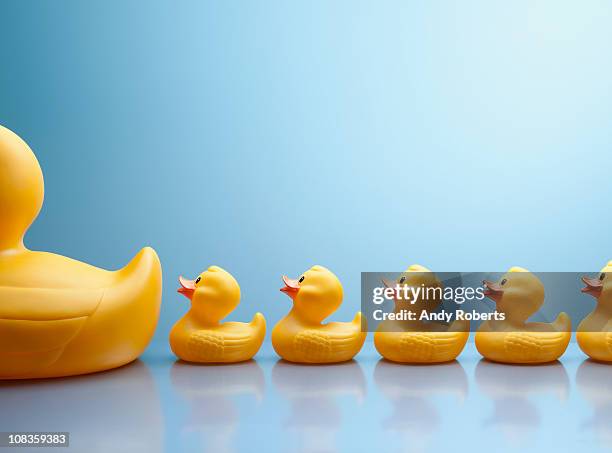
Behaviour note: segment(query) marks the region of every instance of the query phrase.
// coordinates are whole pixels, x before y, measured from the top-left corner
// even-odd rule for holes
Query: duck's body
[[[238,304],[240,296],[240,288],[231,274],[216,266],[212,266],[194,281],[180,279],[182,287],[178,290],[191,300],[192,306],[188,313],[175,324],[171,331],[169,340],[173,352],[184,361],[199,363],[234,363],[251,359],[260,348],[265,337],[266,325],[265,319],[261,313],[256,313],[251,323],[233,322],[220,323],[222,319],[235,309]]]
[[[394,362],[407,363],[440,363],[455,360],[464,348],[469,336],[469,321],[456,321],[449,325],[444,325],[440,323],[425,323],[417,320],[413,321],[392,321],[386,320],[379,325],[374,335],[374,344],[379,353],[385,358]],[[395,284],[400,285],[435,287],[441,287],[441,284],[430,270],[420,265],[411,265]],[[403,301],[396,298],[394,311],[398,313],[410,306],[430,311],[434,311],[439,306],[440,300],[414,301]],[[390,286],[386,281],[385,285]]]
[[[571,337],[571,320],[566,313],[561,312],[553,323],[526,323],[527,319],[540,308],[544,300],[544,289],[539,279],[525,269],[514,267],[501,279],[501,284],[485,282],[486,290],[485,294],[496,302],[498,312],[503,313],[506,319],[486,322],[479,327],[475,337],[475,343],[478,350],[486,359],[501,363],[536,364],[552,362],[560,358],[567,348]]]
[[[27,250],[23,244],[23,236],[42,205],[43,193],[42,173],[35,157],[27,145],[13,133],[0,126],[0,212],[6,215],[0,235],[0,379],[15,379],[65,376],[99,371],[123,365],[137,358],[144,350],[153,335],[158,318],[161,299],[161,265],[153,249],[145,248],[123,269],[112,272],[56,254]]]
[[[587,285],[582,291],[591,295],[596,298],[597,304],[594,310],[586,317],[583,320],[578,327],[576,337],[578,343],[583,352],[593,359],[602,362],[612,362],[612,260],[602,269],[598,278],[592,279],[584,277],[583,280]]]
[[[358,312],[352,322],[332,322],[322,325],[322,321],[334,312],[342,302],[342,287],[336,276],[323,266],[313,266],[298,282],[284,277],[286,287],[281,289],[293,299],[294,306],[287,316],[277,323],[272,332],[272,343],[276,352],[285,360],[300,363],[333,363],[351,360],[361,349],[367,334],[362,328],[362,313]]]

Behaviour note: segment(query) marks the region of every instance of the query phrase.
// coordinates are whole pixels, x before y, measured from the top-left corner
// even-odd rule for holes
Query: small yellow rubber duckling
[[[255,355],[261,346],[265,335],[266,325],[264,316],[257,312],[250,323],[233,322],[219,323],[235,309],[240,302],[240,286],[231,274],[217,266],[211,266],[193,281],[179,277],[181,287],[177,290],[191,301],[191,309],[172,328],[169,339],[172,351],[184,361],[202,363],[231,363],[249,360]]]
[[[151,247],[143,248],[128,265],[117,271],[108,271],[61,255],[27,249],[23,242],[25,233],[40,211],[44,198],[44,183],[42,171],[34,154],[26,143],[10,130],[0,126],[0,379],[48,378],[96,372],[121,366],[134,360],[143,352],[154,334],[159,315],[161,301],[162,269],[157,255]],[[79,218],[66,220],[79,223]]]
[[[583,277],[582,279],[586,286],[581,291],[591,295],[597,299],[597,304],[594,310],[579,325],[576,336],[578,344],[582,350],[594,360],[605,362],[612,362],[612,260],[601,271],[600,275],[596,278],[591,278]]]
[[[358,312],[352,322],[331,322],[322,326],[322,321],[336,311],[343,299],[343,288],[337,277],[325,267],[315,265],[296,281],[283,276],[285,286],[280,290],[293,299],[293,309],[275,325],[272,334],[272,343],[275,350],[283,359],[293,362],[304,363],[330,363],[347,361],[353,358],[363,346],[367,333],[361,330],[361,312]]]
[[[475,337],[475,343],[478,350],[484,357],[490,360],[503,363],[536,364],[556,361],[565,351],[571,338],[571,322],[568,315],[562,311],[553,323],[527,323],[528,318],[537,312],[544,302],[544,288],[540,280],[527,270],[519,267],[513,267],[501,279],[499,283],[484,281],[485,295],[496,303],[498,313],[503,313],[506,319],[486,321],[479,328]]]
[[[427,323],[417,320],[396,321],[386,320],[379,325],[374,336],[375,347],[382,356],[391,361],[405,363],[438,363],[452,361],[461,353],[469,337],[469,321],[455,321],[450,325],[434,322]],[[442,288],[441,282],[437,279],[435,274],[425,267],[416,264],[411,266],[396,280],[395,284],[384,282],[387,287],[399,285],[421,287]],[[440,306],[441,298],[412,301],[396,298],[394,311],[398,313],[404,310],[426,310],[432,313]]]

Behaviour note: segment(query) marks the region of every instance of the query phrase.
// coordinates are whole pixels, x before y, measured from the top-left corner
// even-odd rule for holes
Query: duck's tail
[[[118,278],[125,278],[129,276],[136,276],[137,279],[147,281],[151,279],[152,273],[161,278],[161,264],[158,256],[154,249],[148,246],[141,249],[127,265],[117,271]]]
[[[104,288],[100,288],[101,298],[92,311],[83,321],[83,325],[78,332],[66,345],[59,358],[42,372],[38,373],[33,377],[49,377],[88,373],[118,367],[134,360],[143,352],[153,335],[158,321],[161,301],[161,265],[153,248],[145,247],[123,269],[109,273],[110,277]]]
[[[134,359],[142,353],[153,336],[159,318],[162,290],[162,268],[156,252],[151,247],[145,247],[123,268],[113,273],[113,281],[105,290],[104,296],[96,311],[89,320],[88,324],[96,324],[88,331],[95,332],[107,332],[106,338],[102,345],[97,345],[101,350],[100,354],[114,350],[121,350],[122,354],[109,354],[114,362],[121,365]]]

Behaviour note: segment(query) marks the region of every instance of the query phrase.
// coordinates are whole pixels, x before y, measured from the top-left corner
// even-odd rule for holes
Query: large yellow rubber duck
[[[161,268],[159,260],[153,249],[145,248],[123,269],[113,272],[105,270],[56,254],[28,250],[23,243],[24,234],[40,211],[44,196],[44,185],[42,172],[35,156],[27,144],[11,131],[0,125],[0,211],[2,218],[0,233],[0,379],[12,379],[66,376],[93,372],[121,366],[137,358],[144,350],[153,335],[158,319],[161,300]]]
[[[181,286],[177,291],[191,300],[191,310],[175,324],[170,333],[170,344],[174,353],[184,361],[202,363],[231,363],[249,360],[257,353],[264,339],[266,328],[265,319],[261,313],[256,313],[251,323],[233,322],[219,323],[236,308],[240,300],[240,286],[231,274],[217,266],[211,266],[194,280],[179,278]]]
[[[374,344],[379,353],[385,358],[394,362],[407,363],[438,363],[452,361],[461,353],[469,337],[469,321],[463,321],[457,320],[449,325],[436,322],[425,322],[418,320],[407,320],[397,321],[386,320],[380,323],[374,335]],[[442,284],[437,278],[435,274],[425,267],[417,264],[411,266],[392,284],[385,281],[385,285],[389,287],[398,285],[431,288],[442,288]],[[418,311],[425,310],[430,313],[435,311],[442,302],[440,298],[412,301],[396,298],[394,312],[399,313],[403,310]]]
[[[282,358],[288,361],[302,363],[329,363],[349,361],[361,350],[367,334],[362,328],[361,312],[358,312],[352,322],[332,322],[322,325],[323,320],[335,312],[342,302],[343,296],[343,288],[337,277],[323,266],[315,265],[295,281],[283,275],[284,287],[280,290],[293,299],[293,308],[284,318],[277,323],[272,332],[272,343],[275,350]]]
[[[537,312],[544,302],[544,286],[537,277],[525,269],[518,267],[513,267],[497,282],[484,281],[485,295],[496,303],[497,312],[504,315],[505,320],[492,320],[484,322],[479,328],[475,337],[475,343],[478,350],[484,357],[495,362],[525,364],[536,364],[556,361],[565,351],[571,338],[571,322],[568,315],[562,311],[553,323],[527,323],[528,318]]]
[[[577,330],[576,338],[581,350],[595,360],[605,362],[612,362],[612,260],[601,271],[598,277],[594,278],[583,277],[583,281],[586,285],[582,292],[589,294],[596,298],[597,304],[595,308],[580,324]]]

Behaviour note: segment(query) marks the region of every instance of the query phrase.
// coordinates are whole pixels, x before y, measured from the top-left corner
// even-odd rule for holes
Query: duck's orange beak
[[[485,296],[488,297],[495,302],[499,302],[504,291],[502,287],[498,284],[487,280],[483,280],[483,284],[485,288],[484,293]]]
[[[597,278],[582,277],[582,280],[587,286],[581,289],[582,293],[586,293],[596,298],[598,298],[603,288],[603,282]]]
[[[186,279],[180,275],[179,280],[181,287],[178,288],[177,292],[183,295],[189,299],[191,300],[196,289],[195,282],[196,281]]]
[[[281,293],[282,292],[283,292],[289,296],[290,298],[294,299],[298,292],[300,288],[300,283],[296,280],[290,279],[286,276],[282,275],[282,279],[286,287],[280,288]]]

